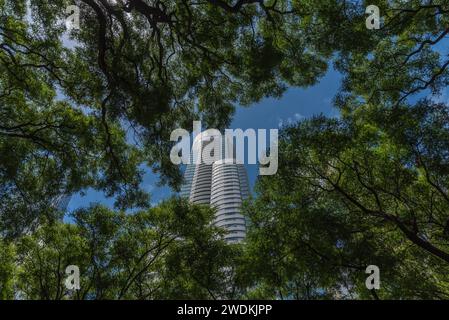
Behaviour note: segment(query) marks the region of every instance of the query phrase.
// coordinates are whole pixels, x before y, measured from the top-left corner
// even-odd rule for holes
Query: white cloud
[[[302,114],[298,113],[295,113],[293,116],[289,117],[286,119],[278,118],[278,127],[282,127],[284,125],[290,125],[299,121],[305,118]]]
[[[278,121],[278,127],[282,127],[283,125],[283,119],[279,118]]]

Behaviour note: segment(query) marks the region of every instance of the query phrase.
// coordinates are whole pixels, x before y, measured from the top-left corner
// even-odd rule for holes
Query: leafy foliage
[[[33,233],[22,237],[16,244],[16,252],[12,251],[13,246],[5,241],[1,241],[2,249],[1,256],[2,266],[0,270],[2,298],[18,297],[24,299],[184,299],[188,298],[205,299],[225,297],[232,280],[228,274],[233,267],[232,257],[237,253],[238,248],[226,245],[223,239],[223,230],[210,225],[214,214],[211,209],[200,206],[191,206],[181,199],[171,199],[154,208],[131,215],[97,206],[73,212],[72,223],[50,222],[43,224]],[[68,265],[75,265],[79,267],[81,275],[80,290],[70,290],[65,287],[66,276],[65,270]]]
[[[423,101],[416,106],[381,110],[368,106],[347,117],[339,119],[315,118],[284,129],[280,145],[279,171],[277,175],[260,178],[257,185],[258,197],[247,209],[252,225],[249,236],[248,255],[260,263],[260,270],[255,270],[255,279],[263,279],[260,290],[268,290],[272,297],[316,298],[329,297],[366,297],[370,294],[365,286],[365,268],[372,264],[379,266],[382,274],[382,285],[378,295],[382,298],[447,298],[448,272],[448,189],[448,107]]]
[[[169,161],[170,133],[174,128],[191,126],[192,120],[201,119],[207,126],[221,128],[228,124],[236,103],[249,104],[267,96],[279,96],[288,85],[303,86],[313,85],[326,69],[329,52],[320,50],[306,40],[304,32],[297,33],[299,22],[293,12],[298,4],[287,1],[268,3],[241,0],[233,6],[223,1],[157,1],[135,0],[127,1],[83,0],[29,1],[0,1],[0,104],[1,108],[0,139],[0,196],[2,207],[0,214],[1,230],[11,236],[16,236],[39,224],[38,219],[49,209],[55,196],[64,193],[73,193],[91,187],[115,197],[117,208],[122,209],[147,206],[149,196],[138,187],[142,177],[139,165],[144,163],[160,174],[161,182],[177,188],[181,180],[180,171]],[[74,4],[80,8],[80,29],[68,29],[66,7]]]
[[[60,0],[0,1],[0,298],[46,299],[257,298],[448,298],[448,241],[448,108],[430,99],[417,101],[425,95],[439,95],[448,84],[448,57],[446,45],[449,1],[420,1],[272,0],[202,1],[178,0]],[[169,161],[170,133],[176,127],[190,127],[192,120],[202,120],[207,127],[223,128],[229,124],[236,105],[249,105],[266,97],[280,97],[288,86],[306,87],[315,84],[326,71],[330,62],[345,77],[335,102],[342,116],[338,119],[318,117],[283,130],[278,175],[258,179],[257,196],[245,209],[252,223],[245,246],[226,246],[220,239],[221,231],[210,226],[213,211],[174,200],[149,209],[149,195],[140,188],[142,163],[152,168],[163,182],[177,190],[182,179],[178,168]],[[116,211],[97,206],[74,212],[71,223],[63,223],[53,201],[62,194],[79,192],[90,187],[116,199]],[[77,263],[82,271],[82,290],[73,294],[63,287],[64,266]],[[382,271],[382,290],[366,291],[364,268],[369,264],[378,264]],[[367,4],[379,5],[383,22],[380,30],[368,30],[365,26]],[[75,4],[81,9],[80,29],[69,29],[65,23],[67,6]]]

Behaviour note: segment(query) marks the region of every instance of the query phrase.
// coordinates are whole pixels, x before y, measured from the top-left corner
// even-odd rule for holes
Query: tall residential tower
[[[224,239],[230,243],[242,241],[245,237],[246,233],[246,222],[245,218],[241,213],[241,208],[243,200],[249,196],[249,189],[246,171],[243,164],[237,164],[233,155],[227,156],[230,154],[229,150],[233,150],[232,154],[235,154],[232,141],[222,138],[221,156],[211,164],[205,164],[198,160],[197,164],[193,163],[194,154],[200,157],[203,150],[208,144],[212,143],[217,136],[209,136],[203,133],[196,137],[193,146],[191,154],[191,164],[188,164],[185,173],[185,182],[181,190],[181,196],[188,197],[191,203],[208,204],[216,208],[216,213],[214,221],[215,225],[225,228],[228,232]]]

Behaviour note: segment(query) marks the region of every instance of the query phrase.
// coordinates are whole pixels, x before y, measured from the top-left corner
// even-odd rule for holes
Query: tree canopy
[[[88,299],[223,298],[448,298],[448,191],[448,105],[437,96],[447,87],[449,62],[447,48],[449,0],[432,1],[262,0],[115,0],[0,0],[0,298]],[[160,181],[177,190],[183,179],[179,168],[170,162],[170,132],[177,127],[190,127],[193,120],[200,120],[208,127],[223,129],[231,122],[236,105],[248,106],[266,97],[280,97],[288,87],[307,87],[316,84],[332,65],[344,78],[334,101],[340,118],[317,117],[286,127],[281,134],[279,172],[273,177],[261,177],[256,184],[256,196],[245,207],[250,222],[247,242],[231,247],[220,240],[221,231],[210,226],[213,210],[172,199],[150,209],[150,195],[142,189],[143,163],[159,175]],[[60,195],[81,192],[91,187],[115,198],[115,211],[96,205],[73,212],[70,222],[63,221],[53,202]],[[73,294],[64,289],[63,276],[66,264],[77,264],[83,269],[82,290]],[[369,263],[381,266],[384,287],[379,291],[366,290],[364,269]],[[372,3],[380,8],[381,29],[367,30],[365,8]],[[79,29],[65,24],[71,4],[80,8]]]
[[[380,111],[369,108],[359,109],[349,117],[334,119],[318,117],[285,128],[281,136],[279,170],[278,175],[260,178],[257,184],[257,196],[253,204],[247,208],[252,225],[249,237],[249,256],[261,263],[260,275],[267,290],[273,295],[313,298],[329,294],[340,296],[344,294],[366,297],[370,294],[365,286],[365,270],[368,265],[377,265],[382,273],[382,287],[378,294],[382,298],[448,298],[448,204],[448,140],[448,106],[424,101],[413,107],[404,107]]]
[[[130,215],[123,212],[114,211],[98,205],[76,211],[71,216],[73,223],[53,222],[42,223],[37,231],[13,243],[1,242],[0,260],[2,263],[0,267],[0,294],[1,298],[42,299],[197,299],[233,298],[229,290],[232,286],[232,279],[230,275],[233,269],[232,258],[237,249],[227,245],[222,238],[223,230],[211,225],[213,211],[209,208],[189,205],[184,199],[170,199],[156,207]],[[77,265],[80,270],[80,290],[69,290],[65,284],[67,278],[66,269],[68,265]]]
[[[12,234],[18,234],[40,215],[57,194],[77,192],[91,186],[116,198],[117,208],[143,207],[149,198],[139,187],[142,175],[139,165],[144,163],[160,174],[161,181],[177,189],[181,180],[180,171],[169,161],[170,133],[173,128],[189,126],[194,119],[201,119],[207,126],[222,128],[229,123],[235,104],[249,104],[267,96],[279,96],[288,85],[305,86],[315,83],[326,69],[326,52],[321,53],[306,41],[303,33],[296,33],[298,22],[287,2],[265,5],[261,2],[241,1],[233,7],[222,1],[93,1],[4,1],[0,1],[0,103],[2,107],[0,146],[1,150],[1,196],[2,209],[0,221],[3,230],[9,228]],[[66,7],[75,4],[80,8],[80,29],[68,29]]]

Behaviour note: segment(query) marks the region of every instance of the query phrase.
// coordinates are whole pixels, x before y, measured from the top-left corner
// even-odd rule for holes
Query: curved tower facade
[[[215,207],[217,211],[214,223],[218,226],[224,227],[228,232],[224,239],[230,242],[238,242],[244,239],[246,234],[246,222],[244,217],[241,213],[241,208],[243,200],[247,198],[249,193],[246,172],[244,166],[240,164],[228,164],[224,161],[216,161],[212,167],[211,206]]]
[[[246,171],[243,164],[235,164],[235,159],[231,157],[220,156],[221,159],[209,164],[200,163],[187,165],[185,173],[185,182],[181,190],[181,196],[187,197],[191,203],[208,204],[216,208],[216,215],[214,220],[214,224],[224,228],[228,231],[225,237],[226,241],[230,243],[242,241],[245,237],[246,233],[246,221],[241,212],[242,201],[249,196],[249,189]],[[207,145],[213,142],[215,136],[198,135],[192,149],[191,158],[191,163],[195,152],[198,156]],[[232,143],[222,138],[221,155],[225,155],[226,148],[226,144],[232,148]]]
[[[204,164],[199,164],[195,166],[195,171],[193,176],[191,190],[190,194],[189,199],[192,203],[206,204],[210,204],[211,192],[212,166]]]

